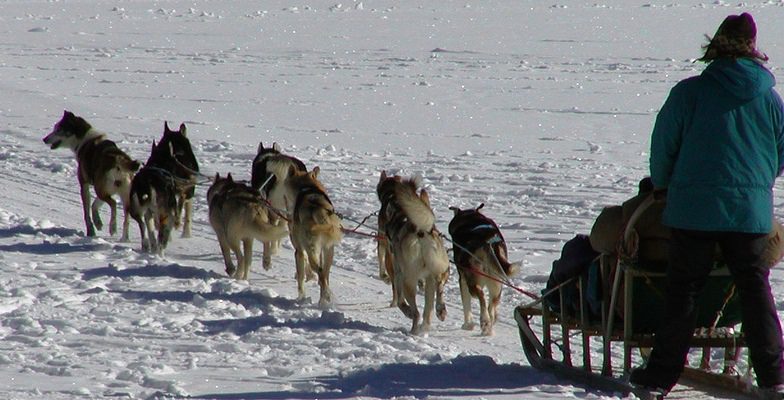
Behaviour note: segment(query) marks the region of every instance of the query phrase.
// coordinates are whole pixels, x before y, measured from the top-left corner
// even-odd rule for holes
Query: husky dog
[[[209,221],[217,236],[228,275],[238,279],[247,280],[252,257],[253,240],[268,241],[278,240],[286,235],[286,227],[273,225],[269,221],[268,210],[263,203],[263,198],[259,192],[240,182],[235,182],[230,174],[223,178],[216,174],[214,181],[206,193],[209,207]],[[230,251],[233,251],[237,259],[237,267],[232,263]]]
[[[95,229],[101,230],[103,225],[99,212],[103,202],[109,204],[111,211],[109,231],[113,236],[116,232],[116,202],[112,196],[119,195],[123,208],[124,217],[121,241],[129,241],[129,226],[128,213],[130,184],[135,171],[139,169],[140,163],[134,160],[116,146],[114,142],[107,139],[105,134],[96,130],[85,120],[66,110],[62,118],[54,126],[53,130],[42,140],[54,150],[62,146],[69,148],[75,153],[78,165],[77,172],[87,236],[96,236]],[[94,187],[97,199],[91,204],[90,186]]]
[[[317,178],[320,171],[319,167],[315,167],[311,172],[293,171],[293,175],[288,178],[285,184],[286,192],[284,196],[286,200],[293,199],[293,211],[290,223],[290,238],[295,249],[296,277],[298,288],[298,296],[301,301],[305,298],[304,284],[308,271],[315,271],[318,275],[320,290],[319,307],[326,307],[332,303],[332,295],[329,285],[329,276],[334,254],[334,247],[342,240],[342,235],[339,217],[335,213],[334,208],[322,184]]]
[[[130,215],[138,224],[141,235],[141,245],[142,251],[153,251],[162,256],[163,252],[169,241],[171,230],[179,222],[180,212],[177,202],[178,192],[176,182],[176,172],[179,168],[171,141],[167,144],[161,143],[157,145],[153,140],[151,154],[144,166],[134,177],[131,184],[130,197]],[[156,229],[158,233],[156,242],[155,233]]]
[[[252,165],[251,186],[255,189],[261,191],[274,209],[270,214],[271,222],[276,225],[285,223],[278,213],[285,212],[291,213],[293,209],[293,197],[288,204],[284,198],[286,181],[295,171],[306,172],[306,165],[297,158],[283,154],[279,145],[275,143],[270,147],[264,147],[263,143],[259,143],[258,149]],[[265,254],[276,252],[280,246],[280,240],[272,242],[264,242]],[[269,268],[271,264],[271,259],[264,258],[265,268]]]
[[[382,234],[385,232],[387,221],[387,207],[389,203],[384,201],[380,196],[381,206],[378,215],[378,232],[382,233],[377,239],[377,251],[379,271],[379,278],[384,281],[392,285],[392,300],[389,307],[397,306],[397,294],[394,276],[394,269],[393,256],[389,244],[389,239]],[[387,178],[393,180],[399,183],[403,180],[400,176],[392,176]],[[381,173],[385,175],[386,172]]]
[[[477,208],[462,210],[456,207],[450,207],[454,212],[454,216],[448,227],[453,243],[454,261],[457,267],[464,315],[463,329],[472,330],[475,325],[473,321],[471,310],[471,296],[478,298],[480,306],[480,326],[483,335],[489,336],[493,335],[493,327],[497,318],[497,308],[500,301],[502,285],[499,281],[487,277],[496,277],[501,280],[513,275],[519,270],[519,264],[510,263],[507,258],[507,248],[503,237],[495,222],[478,211],[485,205],[481,203]],[[489,304],[485,296],[483,287],[488,289]]]
[[[184,123],[180,125],[178,131],[174,131],[169,128],[167,122],[165,122],[163,136],[159,142],[159,146],[167,147],[171,145],[175,159],[175,166],[169,170],[174,176],[174,180],[177,191],[177,201],[178,215],[182,215],[182,230],[181,237],[186,238],[191,237],[192,208],[193,198],[195,193],[196,177],[199,172],[199,166],[186,133],[186,127]],[[179,217],[175,222],[175,227],[179,228],[181,223]]]
[[[443,297],[443,291],[449,275],[449,260],[441,237],[435,225],[435,217],[430,205],[429,197],[424,188],[417,193],[418,180],[389,176],[382,170],[377,187],[377,193],[384,211],[385,224],[383,233],[387,239],[394,269],[394,296],[401,311],[413,321],[411,334],[426,333],[430,328],[431,317],[434,308],[439,319],[443,321],[446,316],[446,307]],[[419,280],[425,281],[425,303],[422,324],[419,323],[419,312],[416,305],[416,293]]]

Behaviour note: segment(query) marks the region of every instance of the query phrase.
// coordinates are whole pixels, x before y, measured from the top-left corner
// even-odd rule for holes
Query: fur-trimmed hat
[[[709,62],[719,58],[736,58],[747,57],[757,59],[761,61],[768,61],[768,56],[756,50],[756,37],[757,31],[755,22],[750,14],[745,12],[739,15],[730,15],[726,17],[717,30],[716,34],[711,38],[706,35],[709,42],[703,46],[705,53],[699,61]]]

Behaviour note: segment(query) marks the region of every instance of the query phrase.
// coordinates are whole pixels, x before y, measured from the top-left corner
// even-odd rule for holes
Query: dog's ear
[[[186,131],[186,125],[183,123],[182,122],[179,128],[179,133],[183,136],[187,136]]]
[[[474,210],[477,211],[478,211],[484,207],[484,203],[480,203],[480,205]]]
[[[274,142],[272,146],[272,149],[278,152],[280,152],[282,151],[280,145],[276,142]]]
[[[386,171],[384,170],[382,170],[380,176],[380,181],[382,181],[386,179],[387,177]]]
[[[257,154],[261,153],[264,149],[264,147],[263,142],[259,142],[259,144],[257,148]]]
[[[461,211],[458,207],[452,206],[450,206],[449,209],[453,211],[455,216]]]
[[[228,173],[226,178],[228,181],[233,183],[233,178],[231,174],[232,173]]]
[[[220,179],[220,175],[219,172],[216,172],[215,176],[215,180],[216,182]]]
[[[167,133],[171,132],[170,127],[169,129],[167,121],[164,121],[164,134]]]
[[[151,152],[154,152],[156,148],[157,147],[156,142],[154,139],[151,146]]]
[[[310,174],[313,179],[317,179],[318,176],[320,172],[320,168],[317,166],[315,166],[310,173]]]

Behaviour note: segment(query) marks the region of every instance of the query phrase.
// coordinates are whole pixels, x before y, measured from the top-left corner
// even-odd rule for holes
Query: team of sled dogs
[[[302,160],[282,153],[277,143],[268,148],[261,144],[251,165],[251,184],[233,179],[231,174],[213,176],[207,192],[209,221],[217,237],[227,274],[237,279],[248,279],[255,239],[263,243],[263,268],[272,268],[271,255],[279,250],[281,240],[288,235],[295,252],[296,276],[299,300],[305,300],[305,281],[317,278],[320,288],[319,307],[332,304],[329,276],[336,246],[342,238],[341,220],[319,178],[319,166],[308,171]],[[102,203],[111,206],[110,234],[116,234],[117,203],[114,197],[119,197],[124,215],[121,240],[129,241],[129,215],[139,226],[142,250],[162,255],[170,239],[172,229],[182,228],[182,237],[191,236],[192,202],[200,171],[183,123],[175,132],[165,122],[163,136],[157,143],[153,141],[147,162],[143,165],[133,159],[82,118],[66,111],[43,141],[53,149],[64,147],[74,151],[87,236],[94,236],[103,226],[99,213]],[[449,275],[449,261],[443,235],[437,229],[428,194],[419,179],[390,175],[382,171],[376,189],[380,203],[378,245],[379,277],[392,284],[392,306],[397,306],[412,322],[411,334],[420,334],[429,331],[433,310],[442,322],[447,314],[443,290]],[[454,263],[457,267],[464,318],[463,329],[474,329],[470,298],[477,297],[480,307],[480,327],[483,335],[492,335],[504,279],[514,274],[520,265],[508,262],[506,243],[496,223],[480,212],[483,205],[470,209],[449,208],[455,212],[448,229],[452,238]],[[417,304],[417,289],[421,282],[424,286],[425,303],[421,317]],[[97,199],[91,200],[90,185],[94,190]]]

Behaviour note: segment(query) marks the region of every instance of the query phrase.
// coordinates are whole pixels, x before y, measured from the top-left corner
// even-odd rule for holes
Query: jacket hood
[[[775,79],[771,72],[766,69],[763,65],[751,59],[745,58],[735,59],[724,58],[713,61],[708,65],[703,74],[714,79],[732,95],[742,100],[749,100],[766,93],[775,86]]]

